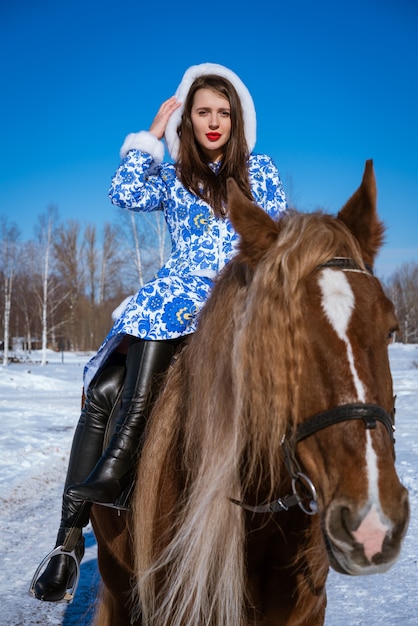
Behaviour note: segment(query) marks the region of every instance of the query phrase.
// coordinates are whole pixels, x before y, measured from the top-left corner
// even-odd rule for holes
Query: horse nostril
[[[353,528],[353,522],[351,513],[349,507],[345,506],[341,508],[341,514],[340,512],[341,524],[342,530],[348,535],[346,536],[351,536],[351,535]]]
[[[331,535],[336,539],[345,543],[353,541],[353,533],[355,522],[353,519],[353,515],[348,505],[334,507],[331,513],[329,521],[329,530]]]

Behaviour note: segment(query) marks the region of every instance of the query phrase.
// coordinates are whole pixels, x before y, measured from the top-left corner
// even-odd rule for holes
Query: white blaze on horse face
[[[336,271],[329,269],[324,269],[320,275],[319,282],[322,294],[322,306],[327,318],[338,336],[346,346],[347,356],[357,395],[356,401],[365,402],[366,393],[355,366],[352,348],[347,333],[349,324],[355,304],[355,300],[353,292],[345,274],[341,271]],[[370,562],[373,556],[381,552],[385,537],[390,528],[381,510],[379,492],[379,472],[376,454],[373,448],[370,432],[367,430],[366,457],[368,488],[368,497],[365,507],[365,515],[359,526],[353,533],[355,540],[363,545],[365,556]]]
[[[337,271],[330,269],[323,269],[319,278],[319,284],[322,294],[322,306],[327,318],[334,329],[339,338],[345,343],[349,365],[357,395],[356,401],[365,402],[365,389],[359,377],[355,366],[353,353],[351,345],[347,335],[348,327],[355,304],[355,300],[353,292],[346,276],[343,271]]]
[[[377,457],[373,448],[370,431],[367,431],[367,443],[366,454],[368,482],[368,501],[366,506],[369,507],[368,512],[362,520],[359,526],[352,534],[356,541],[363,545],[365,556],[371,562],[373,556],[380,553],[383,548],[383,543],[385,538],[391,527],[381,509],[380,503],[378,482],[379,476]]]

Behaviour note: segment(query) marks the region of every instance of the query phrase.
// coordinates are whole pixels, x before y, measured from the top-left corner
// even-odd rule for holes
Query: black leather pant
[[[154,400],[159,390],[161,381],[176,351],[185,338],[172,340],[157,341],[143,340],[134,340],[129,347],[126,362],[126,374],[120,409],[115,432],[111,438],[109,444],[93,470],[84,482],[73,484],[68,488],[66,496],[75,502],[80,501],[111,503],[115,501],[135,464],[138,456],[146,423]]]
[[[81,528],[87,525],[89,521],[89,507],[84,505],[82,513],[77,519],[80,509],[80,502],[76,502],[66,494],[69,485],[80,482],[86,479],[95,466],[102,453],[106,428],[114,410],[117,406],[123,387],[126,371],[125,363],[126,359],[125,355],[113,353],[103,367],[92,381],[87,391],[84,405],[74,434],[63,495],[61,527],[68,528],[75,525]]]

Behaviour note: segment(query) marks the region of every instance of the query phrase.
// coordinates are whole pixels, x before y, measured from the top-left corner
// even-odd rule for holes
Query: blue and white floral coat
[[[167,261],[154,277],[132,297],[114,324],[95,357],[85,366],[85,390],[106,357],[113,351],[125,334],[145,339],[156,340],[172,339],[195,332],[199,314],[208,296],[215,276],[235,254],[237,236],[229,219],[215,216],[209,205],[188,191],[176,177],[174,165],[167,163],[157,165],[150,154],[134,149],[129,151],[113,177],[109,195],[113,203],[120,207],[136,211],[163,211],[172,241],[172,251]],[[285,195],[277,168],[269,156],[252,154],[249,159],[249,174],[254,201],[275,219],[286,206]]]
[[[182,118],[184,104],[191,86],[197,77],[210,74],[222,76],[232,83],[241,101],[245,136],[248,151],[252,154],[256,139],[256,113],[252,97],[246,86],[233,71],[219,64],[203,63],[188,68],[184,74],[175,94],[180,105],[170,116],[164,134],[165,144],[150,132],[142,131],[128,134],[121,149],[122,161],[113,179],[109,194],[112,202],[118,206],[136,211],[163,211],[172,242],[172,250],[169,259],[151,280],[133,296],[122,311],[96,355],[86,366],[84,384],[86,390],[101,365],[126,334],[149,340],[172,339],[195,332],[199,314],[208,296],[215,276],[235,254],[237,236],[228,218],[216,217],[209,205],[189,192],[178,179],[173,165],[163,161],[166,147],[172,160],[177,162],[179,149],[179,138],[177,130]],[[248,165],[250,182],[254,201],[274,218],[286,207],[285,195],[277,168],[268,156],[251,154]]]

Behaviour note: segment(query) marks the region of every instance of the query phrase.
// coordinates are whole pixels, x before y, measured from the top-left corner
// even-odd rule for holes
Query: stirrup
[[[73,601],[79,581],[80,575],[80,567],[75,551],[75,547],[70,551],[66,550],[63,545],[54,549],[49,553],[46,556],[41,562],[33,576],[29,590],[29,594],[36,599],[44,601],[35,594],[35,586],[39,577],[44,570],[51,559],[55,556],[62,555],[67,556],[73,559],[75,563],[75,571],[72,575],[69,582],[69,586],[67,589],[65,594],[61,600],[54,601],[54,603],[65,603],[69,604]]]

